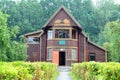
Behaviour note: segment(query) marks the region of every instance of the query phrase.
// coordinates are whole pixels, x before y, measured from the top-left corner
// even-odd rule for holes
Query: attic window
[[[37,43],[41,40],[37,37],[28,37],[28,42],[31,43]]]

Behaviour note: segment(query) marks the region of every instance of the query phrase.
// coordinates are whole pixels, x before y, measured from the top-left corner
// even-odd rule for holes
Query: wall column
[[[86,38],[86,61],[89,61],[89,57],[88,50],[88,38]]]
[[[72,28],[70,28],[69,31],[69,36],[71,40],[72,38]]]
[[[52,38],[55,38],[55,29],[53,29]]]

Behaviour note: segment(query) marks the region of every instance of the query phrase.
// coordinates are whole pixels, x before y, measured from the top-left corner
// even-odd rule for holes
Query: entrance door
[[[65,64],[65,52],[63,51],[61,52],[59,52],[59,64],[60,66],[64,66]]]
[[[52,63],[54,63],[58,65],[59,65],[59,52],[57,51],[53,51],[52,54]]]

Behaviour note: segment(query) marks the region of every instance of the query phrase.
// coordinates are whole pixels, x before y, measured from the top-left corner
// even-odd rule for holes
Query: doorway
[[[64,51],[60,51],[59,54],[59,65],[61,66],[65,66],[65,52]]]

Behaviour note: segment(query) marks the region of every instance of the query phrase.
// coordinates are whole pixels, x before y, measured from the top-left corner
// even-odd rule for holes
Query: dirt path
[[[60,66],[59,68],[58,66],[58,69],[60,73],[58,77],[57,76],[57,80],[72,80],[72,79],[69,74],[70,70],[71,72],[71,67],[64,66]]]

